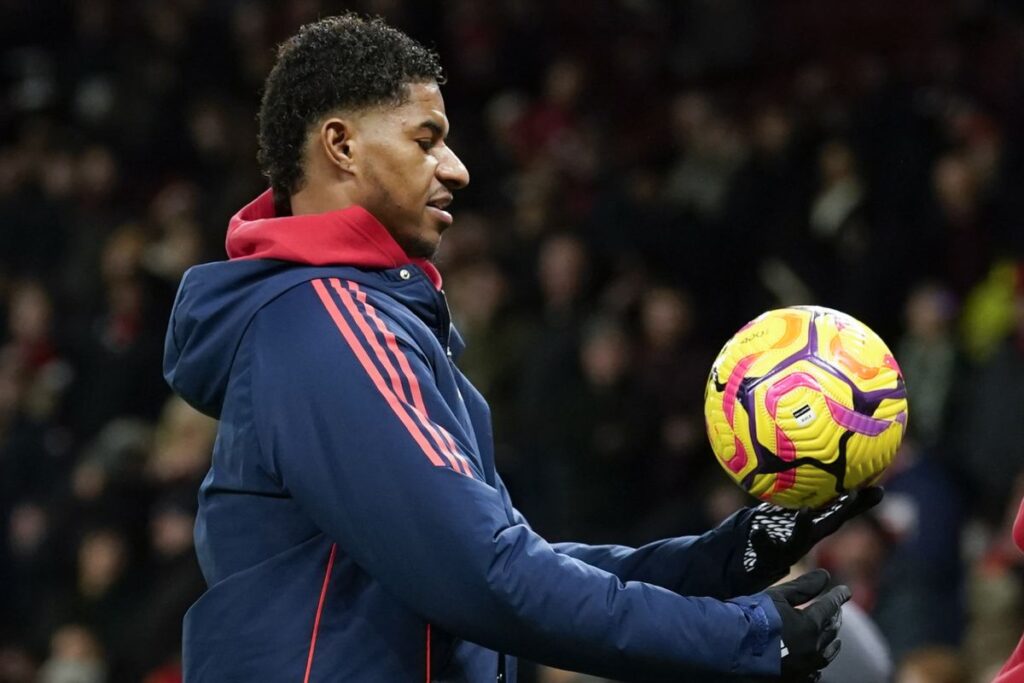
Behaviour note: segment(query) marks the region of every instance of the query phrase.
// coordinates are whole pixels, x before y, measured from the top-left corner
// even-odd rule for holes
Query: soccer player
[[[835,653],[840,606],[850,595],[843,586],[825,593],[827,574],[816,571],[762,593],[818,540],[880,497],[876,489],[848,496],[825,511],[796,513],[766,506],[744,510],[703,536],[663,540],[638,549],[545,542],[515,509],[496,470],[487,403],[455,366],[464,343],[450,321],[440,276],[430,259],[453,218],[447,208],[470,174],[446,142],[449,124],[439,86],[443,76],[436,55],[385,23],[348,14],[311,23],[282,45],[266,84],[259,117],[260,161],[272,187],[231,219],[225,244],[230,260],[191,268],[182,281],[167,335],[164,376],[193,406],[221,420],[211,468],[201,488],[195,542],[208,589],[185,616],[183,657],[186,681],[331,681],[385,683],[412,681],[513,681],[517,655],[562,668],[629,680],[720,681],[748,675],[810,681]]]

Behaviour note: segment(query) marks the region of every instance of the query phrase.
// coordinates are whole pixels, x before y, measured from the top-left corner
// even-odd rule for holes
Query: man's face
[[[445,141],[449,126],[441,93],[436,82],[408,84],[408,99],[402,105],[376,108],[360,113],[356,118],[355,134],[359,139],[358,151],[353,156],[357,171],[354,200],[384,224],[409,256],[430,258],[438,248],[443,231],[452,223],[452,216],[445,209],[451,201],[453,191],[466,186],[469,181],[469,172]]]

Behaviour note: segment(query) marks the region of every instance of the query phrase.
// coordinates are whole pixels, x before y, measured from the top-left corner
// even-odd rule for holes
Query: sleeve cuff
[[[769,674],[777,674],[781,669],[781,651],[780,647],[781,629],[781,619],[769,596],[764,593],[736,598],[728,601],[741,608],[752,626],[750,638],[741,644],[741,648],[746,650],[748,656],[756,662],[755,666]]]

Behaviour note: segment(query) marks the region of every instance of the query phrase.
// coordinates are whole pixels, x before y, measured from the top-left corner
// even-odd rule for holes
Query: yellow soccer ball
[[[758,498],[787,508],[820,507],[847,491],[873,484],[892,462],[907,428],[908,413],[907,393],[902,372],[886,344],[868,326],[841,312],[821,307],[799,306],[765,312],[739,330],[723,347],[711,369],[705,392],[705,420],[710,443],[719,463],[742,488]]]

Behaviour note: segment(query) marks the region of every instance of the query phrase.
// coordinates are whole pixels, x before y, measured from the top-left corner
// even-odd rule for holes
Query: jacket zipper
[[[447,298],[443,290],[436,290],[429,278],[418,266],[416,269],[427,283],[433,293],[438,304],[438,311],[440,322],[436,334],[449,359],[453,358],[450,346],[451,313]],[[496,683],[506,683],[506,666],[504,653],[498,653]]]
[[[411,266],[426,284],[434,296],[438,314],[439,322],[438,326],[434,329],[435,335],[444,349],[449,360],[452,356],[450,345],[450,337],[451,315],[446,296],[443,290],[437,290],[427,274],[419,266]]]
[[[452,358],[452,352],[450,347],[451,325],[451,314],[446,295],[443,290],[438,290],[437,295],[441,304],[439,311],[441,319],[440,334],[440,339],[448,358]]]

